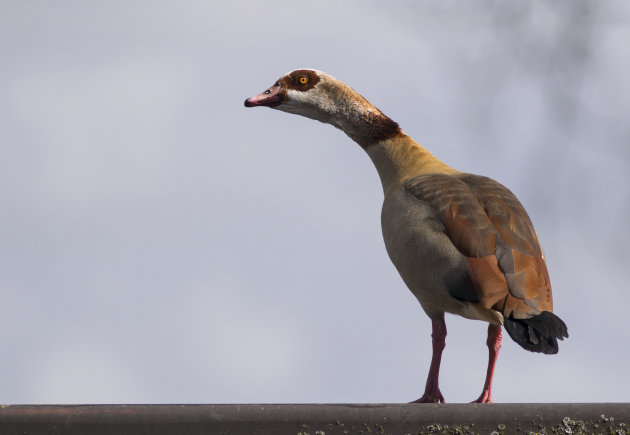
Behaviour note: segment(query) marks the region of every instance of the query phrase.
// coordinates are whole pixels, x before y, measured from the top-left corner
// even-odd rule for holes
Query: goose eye
[[[298,78],[300,84],[306,84],[308,82],[308,78],[305,76],[300,76],[299,79]]]

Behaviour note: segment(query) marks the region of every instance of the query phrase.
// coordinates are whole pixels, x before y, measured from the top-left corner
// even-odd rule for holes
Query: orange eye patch
[[[298,80],[300,84],[306,84],[308,82],[308,78],[305,76],[300,76]]]

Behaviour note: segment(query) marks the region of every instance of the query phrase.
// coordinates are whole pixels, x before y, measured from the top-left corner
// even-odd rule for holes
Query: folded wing
[[[455,246],[465,257],[468,264],[468,278],[481,305],[499,311],[506,317],[511,316],[518,319],[527,319],[546,311],[553,311],[551,288],[542,250],[530,219],[515,195],[502,185],[489,178],[468,174],[453,175],[439,174],[425,174],[408,180],[405,185],[407,191],[419,200],[427,202],[442,220],[448,235]]]

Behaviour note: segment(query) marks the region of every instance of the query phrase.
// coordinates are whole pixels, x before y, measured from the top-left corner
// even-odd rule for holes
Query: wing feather
[[[443,174],[425,174],[408,180],[405,184],[407,191],[415,197],[430,204],[442,221],[453,244],[466,258],[468,265],[468,278],[482,306],[499,310],[506,316],[511,315],[516,318],[529,318],[543,311],[552,311],[552,297],[548,274],[539,242],[529,216],[514,194],[500,184],[490,178],[467,174],[454,176]]]

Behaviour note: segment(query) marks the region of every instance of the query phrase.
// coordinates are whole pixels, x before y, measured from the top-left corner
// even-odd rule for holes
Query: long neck
[[[439,160],[423,147],[401,131],[397,123],[390,119],[363,97],[344,83],[335,79],[321,85],[316,106],[318,110],[303,112],[301,114],[333,125],[342,130],[352,139],[365,149],[375,165],[381,179],[385,192],[409,178],[426,173],[457,173],[457,171]]]
[[[412,177],[428,173],[441,173],[454,174],[459,172],[442,162],[427,150],[401,131],[398,135],[375,143],[365,149],[372,160],[379,174],[385,194],[390,189],[400,185],[406,180]]]
[[[353,99],[341,100],[344,104],[335,106],[335,114],[328,120],[331,124],[345,132],[350,138],[359,144],[362,148],[366,149],[374,144],[399,135],[402,133],[397,123],[386,116],[379,110],[358,94]]]
[[[331,124],[345,132],[349,137],[365,149],[376,143],[401,134],[398,124],[390,119],[358,93],[344,83],[329,76],[319,87],[315,98],[314,111],[306,107],[301,109],[300,114]]]

